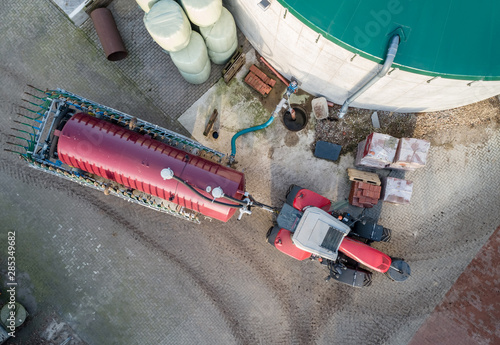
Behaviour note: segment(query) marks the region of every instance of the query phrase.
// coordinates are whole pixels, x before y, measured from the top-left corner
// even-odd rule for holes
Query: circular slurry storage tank
[[[255,2],[237,0],[224,2],[233,15],[238,26],[259,53],[288,78],[294,75],[301,83],[301,88],[317,96],[321,95],[336,103],[341,104],[379,71],[385,58],[390,38],[397,33],[401,39],[395,59],[387,74],[353,102],[351,106],[364,108],[406,112],[433,111],[452,108],[472,103],[500,94],[500,46],[495,38],[500,30],[500,23],[495,16],[500,8],[500,2],[488,1],[488,7],[465,0],[444,0],[436,2],[411,2],[378,0],[340,1],[320,0],[312,2],[305,0],[276,0],[265,10]]]

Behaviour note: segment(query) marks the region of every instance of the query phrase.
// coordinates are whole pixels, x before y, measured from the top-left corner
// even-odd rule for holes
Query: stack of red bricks
[[[244,80],[246,83],[264,96],[267,96],[276,82],[274,79],[272,79],[254,65],[250,66],[250,71],[247,75]]]
[[[349,198],[349,203],[354,206],[368,208],[370,208],[377,204],[380,198],[381,190],[381,186],[376,185],[364,182],[356,181],[352,183]]]

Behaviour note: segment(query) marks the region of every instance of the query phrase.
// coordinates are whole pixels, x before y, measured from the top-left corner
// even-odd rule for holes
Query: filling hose
[[[255,206],[271,212],[275,212],[276,208],[264,204],[256,201],[252,196],[247,193],[244,194],[250,199],[240,200],[235,198],[228,195],[223,195],[222,197],[236,204],[227,203],[218,201],[207,196],[202,193],[196,188],[186,181],[179,177],[175,175],[171,169],[167,167],[167,176],[161,176],[165,179],[172,179],[177,181],[187,187],[194,192],[199,196],[204,199],[213,203],[223,206],[240,209],[246,209],[251,206]]]
[[[179,177],[174,175],[172,178],[177,181],[181,183],[187,187],[201,197],[206,200],[214,203],[219,205],[226,206],[232,208],[240,208],[247,204],[246,203],[246,202],[224,195],[224,198],[237,202],[239,204],[230,204],[214,200],[208,197],[200,192],[186,181]]]
[[[238,132],[232,137],[231,142],[231,157],[234,157],[236,153],[236,139],[240,136],[250,132],[259,130],[263,129],[267,127],[273,122],[275,117],[274,112],[273,113],[269,119],[264,123],[260,125],[244,129]]]
[[[236,154],[236,139],[240,136],[250,132],[260,130],[265,128],[269,126],[274,120],[274,119],[281,109],[281,108],[286,106],[288,99],[284,97],[282,99],[276,107],[271,116],[266,122],[260,125],[244,129],[238,132],[232,137],[231,142],[231,152],[230,161],[234,160],[234,158]]]

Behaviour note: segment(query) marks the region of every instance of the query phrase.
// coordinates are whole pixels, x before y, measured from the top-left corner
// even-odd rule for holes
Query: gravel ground
[[[496,126],[500,123],[500,103],[497,96],[483,101],[458,108],[435,112],[421,113],[399,113],[383,111],[377,111],[381,128],[373,128],[371,117],[375,110],[351,108],[343,120],[338,120],[337,115],[341,106],[335,105],[329,108],[329,115],[327,119],[318,121],[316,125],[316,139],[343,145],[342,154],[355,152],[358,142],[362,141],[371,132],[381,132],[398,138],[405,137],[410,137],[429,140],[432,145],[445,145],[449,146],[466,139],[468,142],[473,141],[477,133],[475,129],[489,125]]]

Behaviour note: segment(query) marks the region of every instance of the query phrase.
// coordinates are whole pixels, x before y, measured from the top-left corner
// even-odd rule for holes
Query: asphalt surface
[[[481,141],[461,140],[446,146],[432,147],[427,167],[406,175],[415,185],[411,207],[380,204],[380,223],[394,231],[391,243],[374,245],[390,255],[405,258],[412,268],[412,278],[398,285],[380,274],[374,274],[373,285],[367,289],[355,289],[323,280],[328,272],[313,262],[296,262],[266,244],[264,237],[272,222],[271,215],[258,211],[239,222],[233,219],[227,223],[205,221],[196,225],[146,209],[29,168],[13,154],[0,151],[0,246],[6,246],[7,231],[16,231],[16,263],[18,282],[18,299],[30,313],[29,320],[7,344],[60,344],[65,338],[54,330],[54,321],[75,337],[67,344],[283,344],[406,344],[474,257],[500,223],[498,191],[500,134],[495,127],[481,130]],[[0,99],[1,143],[4,148],[27,84],[51,88],[60,87],[128,113],[180,132],[187,133],[175,119],[211,86],[211,81],[197,88],[197,95],[187,97],[183,80],[171,70],[168,58],[145,65],[141,54],[160,50],[151,42],[133,35],[142,30],[142,13],[132,0],[121,1],[115,10],[130,21],[130,26],[117,22],[130,53],[129,60],[114,64],[106,61],[89,28],[77,29],[51,2],[43,0],[0,2],[2,42],[0,46]],[[291,177],[279,169],[273,169],[271,191],[256,190],[251,192],[272,195],[276,204]],[[3,255],[0,267],[5,288],[6,259]],[[262,177],[247,175],[253,186]],[[310,181],[307,187],[313,189],[318,182]],[[325,179],[337,172],[325,171]],[[6,294],[2,291],[0,301],[5,302]]]

